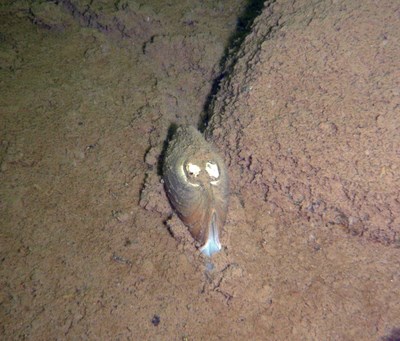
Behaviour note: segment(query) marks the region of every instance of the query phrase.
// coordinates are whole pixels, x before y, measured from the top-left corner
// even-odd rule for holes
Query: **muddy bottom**
[[[357,40],[355,57],[372,52],[370,42],[356,39],[380,26],[382,21],[368,21],[368,11],[379,14],[387,26],[380,42],[394,49],[382,52],[375,66],[376,84],[395,84],[398,61],[389,58],[398,48],[399,5],[389,1],[378,10],[372,2],[347,8],[345,3],[302,1],[290,7],[287,2],[266,3],[238,1],[164,2],[92,2],[63,0],[58,2],[6,1],[0,8],[0,333],[3,340],[206,340],[400,340],[399,176],[399,106],[392,106],[400,87],[367,87],[359,90],[376,98],[382,89],[394,95],[381,101],[364,101],[363,111],[390,113],[373,119],[382,129],[377,149],[361,147],[376,140],[372,133],[364,140],[356,137],[358,116],[349,122],[342,118],[346,111],[325,110],[316,127],[310,124],[308,113],[298,111],[299,100],[312,111],[337,98],[335,78],[329,91],[319,86],[337,71],[345,78],[353,57],[332,60],[325,57],[332,73],[318,74],[322,46],[309,49],[310,55],[298,60],[292,48],[309,26],[303,46],[312,46],[312,21],[340,17],[350,26],[339,26],[351,33],[350,17],[367,18],[354,35],[348,34],[343,41]],[[186,123],[203,129],[209,123],[206,132],[227,163],[231,190],[227,221],[221,235],[222,250],[211,258],[205,257],[170,206],[162,182],[162,155],[173,127]],[[366,196],[335,201],[339,191],[348,188]],[[303,80],[309,61],[315,66],[314,84]],[[340,34],[319,40],[343,47]],[[326,188],[312,168],[318,164],[329,184]],[[357,148],[369,151],[368,161],[360,157],[354,166]],[[264,41],[271,56],[268,62],[259,56]],[[315,127],[315,133],[305,136],[304,127]],[[376,198],[380,203],[373,212],[367,211]],[[328,137],[319,155],[322,134]],[[306,191],[299,184],[307,180],[311,186]],[[301,60],[300,66],[290,65],[290,61]],[[264,97],[266,86],[272,98]],[[299,163],[305,172],[295,172]],[[372,178],[354,175],[359,171]],[[350,80],[346,85],[352,97]],[[360,125],[369,125],[367,117]]]

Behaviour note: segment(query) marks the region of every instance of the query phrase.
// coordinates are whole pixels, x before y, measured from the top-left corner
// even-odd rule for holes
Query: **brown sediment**
[[[241,20],[237,20],[246,3],[234,1],[167,2],[43,1],[18,2],[6,0],[0,7],[0,339],[199,340],[212,338],[223,340],[395,340],[400,326],[399,189],[399,8],[398,1],[309,1],[268,1],[245,37]],[[162,183],[161,161],[171,123],[196,125],[204,106],[211,110],[201,116],[211,120],[205,132],[227,164],[232,191],[226,224],[220,241],[224,248],[207,263],[193,244],[193,238],[171,208]],[[228,42],[242,44],[229,46],[234,55],[223,55]]]

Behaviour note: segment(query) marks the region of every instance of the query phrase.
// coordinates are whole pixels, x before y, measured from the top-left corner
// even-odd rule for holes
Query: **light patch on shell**
[[[209,182],[213,185],[217,185],[219,181],[218,179],[220,175],[218,166],[216,163],[208,162],[207,161],[205,169],[208,174],[214,181]]]
[[[189,163],[188,163],[186,167],[186,169],[189,175],[196,177],[200,174],[201,168],[195,164]]]
[[[190,181],[187,176],[188,173],[191,177],[197,177],[200,173],[201,170],[200,167],[194,164],[190,163],[189,163],[185,166],[185,170],[183,163],[180,168],[180,173],[182,177],[183,177],[185,182],[191,186],[195,187],[199,187],[200,186],[199,184],[190,182]]]

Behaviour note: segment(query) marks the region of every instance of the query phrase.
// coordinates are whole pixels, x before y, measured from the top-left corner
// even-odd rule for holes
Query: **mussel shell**
[[[203,252],[210,255],[220,249],[219,239],[221,229],[225,222],[228,206],[229,182],[226,168],[222,159],[214,149],[194,127],[187,126],[178,128],[167,148],[163,168],[163,176],[167,195],[173,207],[181,219],[185,223],[193,237],[203,249],[206,244],[214,243],[214,247]]]

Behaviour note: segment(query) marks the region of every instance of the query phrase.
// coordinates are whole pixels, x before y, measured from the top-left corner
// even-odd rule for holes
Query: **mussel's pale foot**
[[[209,257],[210,257],[215,253],[219,252],[221,249],[221,245],[219,241],[219,236],[218,227],[216,224],[216,220],[215,213],[214,213],[211,220],[210,229],[208,236],[208,238],[206,242],[200,249],[203,254]]]

